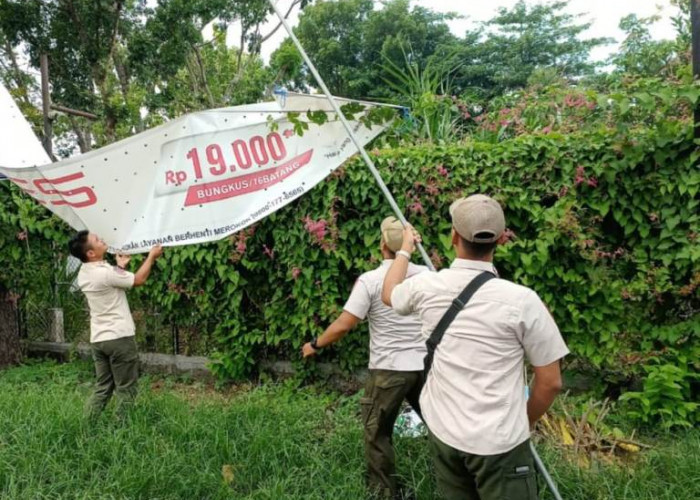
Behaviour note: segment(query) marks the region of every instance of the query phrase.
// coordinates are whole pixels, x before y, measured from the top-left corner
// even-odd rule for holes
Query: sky
[[[620,19],[630,13],[634,13],[641,17],[649,16],[659,12],[663,18],[651,28],[652,36],[657,39],[674,39],[675,33],[670,19],[676,12],[668,0],[571,0],[566,11],[572,14],[586,14],[582,19],[592,21],[592,27],[585,33],[585,37],[613,37],[618,43],[594,49],[590,56],[595,60],[600,61],[605,59],[616,50],[624,35],[618,28]],[[479,22],[488,20],[496,14],[499,7],[512,8],[518,0],[413,0],[411,4],[426,7],[438,12],[454,12],[464,17],[448,23],[455,36],[462,36],[467,29],[475,27]],[[286,37],[285,29],[281,28],[262,46],[262,55],[266,63],[272,53]],[[229,31],[228,38],[230,44],[235,44],[241,29],[233,26]],[[276,25],[274,14],[269,20],[267,25],[261,28],[261,34],[266,34]],[[286,12],[293,0],[279,0],[280,11]],[[290,17],[290,24],[295,25],[298,21],[298,8]],[[529,0],[528,4],[544,3],[539,0]]]

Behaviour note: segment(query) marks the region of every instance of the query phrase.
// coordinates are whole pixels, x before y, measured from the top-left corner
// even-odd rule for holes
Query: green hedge
[[[574,355],[568,363],[570,368],[598,373],[605,389],[615,391],[638,387],[640,418],[655,418],[672,407],[669,423],[696,418],[691,401],[692,382],[698,358],[699,305],[700,261],[698,198],[700,175],[694,163],[697,154],[687,127],[679,124],[673,139],[660,145],[659,134],[648,131],[620,141],[616,132],[605,130],[585,135],[524,136],[498,144],[474,144],[439,147],[416,147],[373,152],[377,164],[410,220],[419,228],[438,268],[452,260],[448,206],[457,197],[476,192],[490,193],[503,203],[513,240],[497,252],[497,264],[504,277],[534,288],[550,307]],[[340,311],[356,277],[379,262],[379,223],[390,211],[365,166],[357,160],[292,205],[226,242],[172,251],[156,279],[162,284],[148,288],[143,299],[157,302],[180,322],[196,317],[213,328],[211,333],[219,343],[217,371],[224,376],[239,376],[254,370],[261,358],[297,358],[301,344],[319,333]],[[347,370],[367,363],[367,327],[351,335],[326,357],[335,359]],[[313,364],[297,362],[298,369],[313,370]],[[634,385],[651,379],[657,383],[652,387]],[[181,289],[162,295],[166,287]]]
[[[661,418],[669,425],[697,420],[697,407],[691,402],[697,387],[700,292],[700,173],[695,162],[699,156],[688,126],[678,121],[660,130],[641,130],[623,135],[611,129],[568,135],[525,135],[496,144],[473,143],[445,146],[418,146],[372,152],[378,166],[410,221],[420,230],[437,267],[448,265],[452,257],[448,206],[454,198],[482,191],[495,197],[504,205],[512,242],[498,249],[495,261],[503,277],[534,288],[550,308],[573,354],[567,362],[569,369],[596,373],[602,389],[614,396],[627,389],[630,411],[644,422]],[[295,359],[297,367],[312,373],[314,364],[298,361],[300,345],[319,333],[340,311],[356,277],[379,263],[379,223],[391,211],[361,161],[353,161],[299,200],[247,230],[217,243],[167,250],[148,286],[132,294],[133,309],[160,311],[160,322],[203,326],[199,334],[216,345],[215,370],[221,377],[240,377],[255,371],[262,359]],[[24,246],[14,235],[24,229],[63,244],[66,236],[37,207],[28,207],[22,195],[4,190],[0,226],[5,244],[15,238],[10,252],[2,251],[2,280],[14,286],[30,286],[9,269],[26,259]],[[365,325],[322,356],[350,369],[365,365],[367,358],[367,330]],[[22,217],[11,214],[17,204],[24,210]]]

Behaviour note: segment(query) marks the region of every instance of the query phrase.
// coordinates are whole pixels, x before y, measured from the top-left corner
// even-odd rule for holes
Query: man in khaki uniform
[[[529,449],[529,430],[548,408],[561,388],[559,360],[569,352],[551,315],[535,292],[527,288],[496,277],[484,283],[455,317],[435,351],[433,364],[420,399],[423,416],[430,432],[430,439],[439,488],[446,499],[493,500],[531,500],[537,498],[534,461]],[[484,195],[474,195],[456,201],[450,208],[453,226],[452,241],[458,255],[449,268],[436,273],[425,273],[404,282],[410,254],[419,237],[410,226],[404,233],[402,249],[385,277],[382,299],[399,314],[420,314],[423,336],[428,338],[452,302],[471,281],[483,272],[496,273],[493,263],[493,252],[505,229],[503,210],[496,201]],[[524,357],[532,364],[535,376],[531,396],[528,401],[524,389]]]
[[[384,277],[402,243],[403,226],[393,217],[388,217],[381,223],[381,251],[385,261],[375,270],[362,274],[357,280],[341,315],[315,340],[303,346],[303,357],[313,356],[320,349],[336,342],[365,318],[369,318],[370,344],[369,375],[366,385],[364,397],[360,400],[364,427],[365,454],[368,470],[368,485],[371,491],[385,497],[400,497],[400,489],[395,474],[395,456],[392,443],[393,427],[404,399],[420,414],[418,400],[423,383],[422,369],[426,348],[420,334],[420,322],[416,316],[400,316],[381,302],[381,290]],[[428,269],[423,266],[410,265],[407,269],[408,278]]]
[[[98,417],[115,391],[121,406],[132,403],[136,395],[139,372],[139,363],[135,338],[135,328],[124,290],[143,285],[148,277],[155,260],[163,253],[160,246],[153,247],[144,262],[135,274],[124,270],[131,257],[117,254],[117,266],[113,266],[104,260],[108,245],[96,235],[87,231],[80,231],[69,242],[70,253],[82,262],[77,279],[77,285],[86,296],[90,311],[90,340],[97,378],[97,387],[88,405],[90,418]]]

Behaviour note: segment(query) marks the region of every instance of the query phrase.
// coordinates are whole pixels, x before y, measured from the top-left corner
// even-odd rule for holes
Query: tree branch
[[[31,105],[31,101],[29,99],[29,90],[26,85],[22,80],[22,72],[17,61],[15,56],[14,51],[8,39],[5,39],[5,50],[8,56],[11,65],[12,71],[8,72],[13,75],[13,79],[18,88],[24,90],[22,98],[26,105]]]
[[[266,35],[262,37],[258,45],[258,50],[260,50],[260,46],[266,41],[274,35],[283,24],[281,21],[271,30],[271,32]],[[284,16],[285,21],[287,19],[296,5],[300,4],[302,0],[294,0]]]
[[[208,99],[211,107],[215,107],[215,102],[207,81],[204,65],[201,56],[200,49],[194,44],[190,44],[194,52],[199,70],[201,80]]]

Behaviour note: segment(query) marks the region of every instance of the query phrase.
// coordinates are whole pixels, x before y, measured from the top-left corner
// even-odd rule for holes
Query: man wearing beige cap
[[[369,319],[370,342],[369,376],[366,384],[364,397],[360,399],[364,429],[365,454],[368,470],[367,478],[369,489],[383,497],[400,498],[401,493],[395,473],[395,461],[392,438],[394,424],[404,399],[420,414],[418,400],[423,383],[423,359],[426,353],[426,347],[420,333],[420,320],[415,316],[408,315],[400,316],[381,302],[381,290],[385,275],[402,244],[403,228],[401,223],[393,217],[387,217],[381,224],[381,250],[384,260],[380,266],[374,270],[363,274],[358,278],[340,316],[317,339],[302,346],[304,357],[313,356],[320,349],[336,342],[365,318]],[[425,266],[405,265],[405,277],[411,277],[425,270]]]
[[[494,200],[482,194],[455,201],[450,208],[452,220],[452,243],[458,255],[449,268],[436,273],[425,273],[404,282],[414,242],[421,240],[412,228],[406,228],[401,249],[385,278],[381,299],[399,314],[420,314],[423,333],[434,356],[420,400],[423,416],[430,431],[430,441],[439,488],[446,499],[493,500],[507,499],[529,500],[537,498],[534,463],[529,448],[529,430],[548,408],[561,388],[559,360],[567,354],[568,350],[552,317],[536,293],[528,288],[498,278],[492,262],[494,250],[505,230],[505,219],[501,206]],[[533,367],[535,376],[531,395],[528,401],[524,388],[524,361],[526,357]]]

